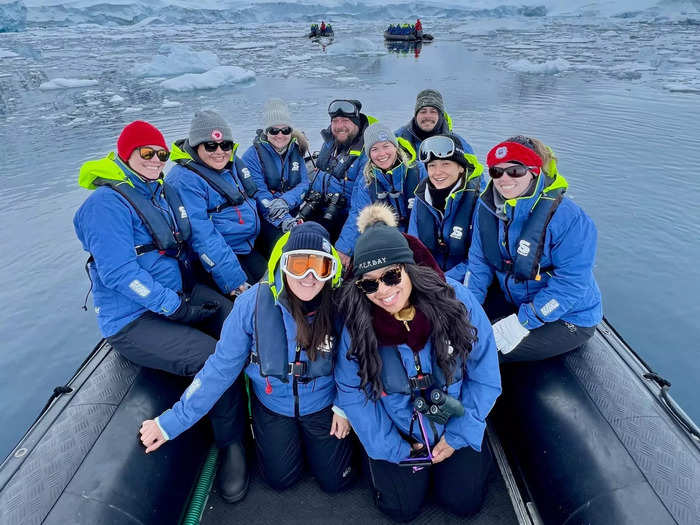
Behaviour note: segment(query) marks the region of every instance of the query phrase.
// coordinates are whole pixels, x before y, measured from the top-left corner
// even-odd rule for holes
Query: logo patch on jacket
[[[463,233],[463,228],[458,226],[454,226],[452,231],[449,236],[452,238],[459,240],[462,239]]]
[[[186,219],[188,216],[185,208],[183,207],[185,206],[180,206],[178,209],[180,213],[180,215],[182,219]]]
[[[298,171],[299,169],[299,163],[295,161],[292,164],[292,171]]]
[[[546,303],[545,303],[540,310],[543,315],[547,316],[552,313],[555,309],[559,307],[560,305],[556,299],[552,299]]]
[[[522,256],[528,256],[530,252],[531,244],[531,243],[525,240],[520,240],[517,250],[517,253]]]
[[[242,168],[243,179],[244,178],[248,178],[251,176],[249,171],[247,167],[246,168]]]

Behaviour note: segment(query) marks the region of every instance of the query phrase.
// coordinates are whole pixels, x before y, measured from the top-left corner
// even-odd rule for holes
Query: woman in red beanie
[[[224,321],[232,307],[231,301],[210,288],[194,282],[191,272],[187,245],[191,232],[188,216],[176,191],[163,182],[162,171],[170,155],[164,137],[156,127],[144,121],[135,121],[125,127],[117,142],[117,155],[110,153],[106,158],[86,162],[80,170],[79,185],[94,191],[75,213],[74,224],[78,238],[90,256],[86,267],[93,285],[95,310],[101,332],[115,350],[136,364],[184,376],[194,376],[214,350]],[[212,409],[214,433],[217,444],[223,449],[224,460],[218,476],[224,499],[235,501],[243,497],[247,489],[247,475],[241,441],[244,418],[241,387],[237,381]]]

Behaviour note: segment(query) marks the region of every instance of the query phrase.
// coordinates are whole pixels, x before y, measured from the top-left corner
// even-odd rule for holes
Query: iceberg
[[[209,89],[213,89],[230,85],[249,82],[255,80],[255,72],[236,66],[219,66],[201,74],[191,73],[186,74],[161,82],[161,87],[168,90],[181,92],[186,91]]]
[[[0,33],[9,32],[16,32],[21,31],[25,28],[27,19],[27,8],[22,0],[16,0],[10,1],[0,0]]]
[[[188,73],[203,73],[212,69],[219,65],[219,60],[217,55],[210,51],[194,51],[188,45],[176,43],[174,44],[165,44],[160,47],[157,55],[153,56],[150,62],[138,65],[134,70],[136,75],[140,77],[166,77]]]
[[[94,86],[98,84],[98,80],[88,79],[77,79],[56,78],[40,84],[39,89],[44,90],[50,90],[67,89],[85,87]]]

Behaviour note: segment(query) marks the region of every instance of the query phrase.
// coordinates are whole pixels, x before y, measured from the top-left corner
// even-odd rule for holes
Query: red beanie
[[[167,150],[168,148],[162,134],[156,127],[149,123],[144,121],[134,121],[126,126],[121,133],[117,142],[117,151],[118,155],[122,160],[127,161],[134,150],[138,147],[152,145],[161,146]]]
[[[493,166],[500,163],[504,163],[516,161],[525,165],[538,168],[535,173],[539,173],[543,163],[541,157],[533,150],[523,145],[516,142],[506,142],[495,145],[489,152],[487,156],[487,166]]]

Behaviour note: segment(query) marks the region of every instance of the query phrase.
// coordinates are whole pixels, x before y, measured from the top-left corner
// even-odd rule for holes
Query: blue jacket
[[[227,203],[226,198],[209,185],[204,179],[183,165],[177,163],[167,174],[166,181],[177,189],[188,213],[192,227],[192,248],[199,257],[203,267],[209,272],[219,288],[224,294],[228,294],[246,282],[247,277],[235,254],[247,254],[251,252],[256,238],[260,230],[260,223],[254,198],[247,196],[241,205],[227,207],[218,212],[210,210]],[[172,146],[172,160],[192,161],[196,167],[207,168],[192,160],[191,152],[183,141],[179,141]],[[237,173],[235,164],[231,164],[219,174],[228,182],[243,190],[242,178],[247,175]],[[232,158],[236,155],[233,149]]]
[[[376,119],[362,115],[365,119],[356,139],[349,147],[348,158],[345,162],[352,160],[352,164],[344,173],[342,178],[338,178],[330,173],[335,165],[338,157],[335,153],[337,144],[330,131],[330,127],[321,131],[324,142],[319,153],[318,171],[312,177],[312,189],[326,196],[336,193],[344,195],[349,205],[351,201],[355,181],[362,172],[367,160],[363,147],[363,133],[367,126],[376,121]],[[330,159],[327,165],[322,162],[324,156]]]
[[[179,265],[176,259],[153,250],[137,256],[135,247],[152,243],[153,239],[139,215],[125,198],[109,187],[98,187],[77,210],[73,220],[76,233],[85,250],[91,254],[95,261],[87,265],[93,285],[93,298],[99,326],[104,338],[113,335],[148,310],[165,315],[173,313],[181,303],[178,293],[182,291],[182,278]],[[89,180],[98,177],[120,180],[127,180],[147,199],[157,203],[157,208],[172,221],[172,212],[162,193],[161,181],[144,182],[112,153],[107,158],[86,163],[81,170],[81,186],[90,187]]]
[[[483,310],[466,287],[453,281],[448,281],[455,289],[458,299],[466,305],[472,324],[478,329],[478,339],[467,359],[462,379],[449,386],[448,394],[462,401],[466,413],[461,417],[452,417],[445,426],[435,424],[439,439],[443,434],[449,446],[458,449],[469,446],[480,452],[486,424],[485,420],[501,391],[497,352],[491,326]],[[411,446],[398,432],[408,435],[413,411],[413,403],[410,395],[395,393],[384,395],[377,401],[368,400],[360,385],[357,362],[348,360],[345,356],[351,343],[347,328],[342,334],[335,371],[338,392],[336,403],[344,411],[370,458],[397,463],[410,455]],[[412,351],[406,344],[398,346],[405,371],[410,378],[417,375]],[[427,373],[432,372],[431,344],[430,339],[419,353],[422,370]],[[417,423],[412,430],[415,438],[421,440]],[[431,430],[427,429],[431,445],[435,445]]]
[[[247,375],[256,397],[272,412],[289,417],[295,417],[295,396],[293,390],[295,381],[291,379],[286,383],[275,377],[262,377],[258,364],[248,362],[252,353],[258,353],[256,342],[255,314],[257,293],[260,284],[256,284],[238,297],[235,302],[231,313],[223,325],[221,336],[214,353],[206,361],[178,402],[156,419],[166,438],[173,439],[193,425],[207,413],[225,391],[236,379],[243,369]],[[319,411],[333,403],[336,393],[335,383],[331,375],[316,378],[307,383],[297,382],[298,400],[298,415],[303,416]],[[287,307],[278,263],[282,249],[275,250],[271,257],[270,265],[275,284],[275,298],[283,317],[287,341],[287,354],[289,363],[296,361],[296,324]],[[308,361],[306,351],[301,349],[300,361]]]
[[[452,131],[453,126],[451,118],[447,112],[444,112],[442,116],[436,125],[430,136],[448,133],[452,133],[460,138],[463,148],[465,153],[474,154],[473,148],[471,146],[464,138]],[[405,125],[397,129],[394,134],[398,137],[401,137],[410,142],[417,155],[422,141],[415,132],[414,127],[415,117]]]
[[[469,256],[468,273],[465,282],[479,302],[483,303],[489,286],[495,274],[507,299],[518,308],[518,318],[525,328],[532,330],[546,323],[561,319],[576,325],[588,327],[594,326],[602,320],[602,306],[601,295],[593,273],[597,241],[597,231],[593,222],[573,201],[564,197],[547,226],[540,264],[541,268],[551,270],[543,273],[540,281],[534,279],[516,282],[511,274],[497,270],[488,262],[479,230],[479,220],[474,220],[474,231]],[[554,183],[545,188],[546,177],[540,175],[532,195],[507,200],[504,209],[509,220],[498,220],[499,236],[492,242],[497,242],[503,259],[510,259],[510,254],[517,254],[518,240],[531,210],[541,193],[556,186],[565,188],[567,184],[564,178],[557,174]],[[480,197],[479,205],[495,215],[491,181]]]
[[[258,189],[256,197],[261,215],[268,220],[266,210],[262,204],[263,200],[271,201],[276,198],[282,198],[287,202],[292,216],[296,215],[296,211],[309,187],[309,182],[305,163],[296,139],[293,137],[283,159],[265,138],[263,130],[254,138],[254,144],[247,149],[242,158],[249,169]],[[256,148],[256,144],[268,155],[262,164]],[[285,217],[281,217],[275,221],[269,221],[275,226],[279,226]],[[268,158],[275,163],[268,162]]]
[[[347,255],[352,255],[354,251],[354,246],[359,234],[357,226],[357,217],[363,208],[379,200],[378,195],[383,193],[388,194],[400,192],[402,196],[395,198],[388,195],[382,200],[393,207],[399,219],[398,227],[403,232],[407,232],[408,222],[415,199],[415,188],[422,177],[422,173],[418,166],[411,161],[416,158],[414,153],[408,167],[403,163],[386,173],[375,167],[371,163],[367,163],[363,172],[369,172],[368,167],[371,167],[373,181],[368,184],[364,175],[360,175],[355,182],[350,205],[350,211],[335,246],[337,250]]]
[[[427,177],[420,183],[416,191],[416,198],[409,222],[408,233],[419,238],[428,247],[438,263],[447,276],[459,282],[463,282],[467,269],[467,255],[472,236],[472,224],[478,198],[478,190],[481,184],[481,170],[477,169],[466,179],[461,187],[454,189],[446,199],[446,205],[444,214],[432,206],[428,201]],[[439,234],[445,244],[445,250],[439,246],[439,240],[434,238]],[[468,213],[470,204],[473,208],[472,212]],[[427,236],[425,232],[430,230],[431,235]],[[432,222],[432,230],[428,227]],[[452,249],[456,246],[460,249]]]

